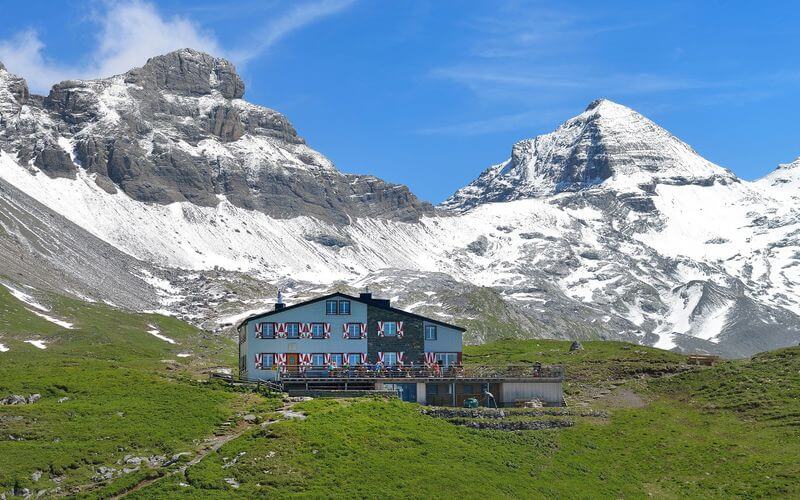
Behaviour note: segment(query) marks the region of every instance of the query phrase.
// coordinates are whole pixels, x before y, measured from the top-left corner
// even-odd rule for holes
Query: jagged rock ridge
[[[417,199],[405,186],[390,184],[372,176],[341,174],[326,157],[308,147],[283,114],[243,101],[244,84],[231,63],[187,48],[148,60],[144,66],[110,78],[86,81],[70,80],[55,85],[47,96],[29,98],[25,81],[0,68],[0,92],[13,98],[2,99],[0,146],[24,164],[32,164],[51,177],[75,178],[80,170],[92,175],[96,183],[111,194],[120,189],[137,201],[165,204],[186,201],[202,206],[217,206],[222,195],[239,207],[256,210],[278,218],[306,215],[347,224],[352,217],[366,216],[411,221],[434,211],[430,205]]]
[[[277,284],[298,298],[350,284],[369,285],[407,308],[469,325],[471,342],[509,336],[625,339],[663,347],[739,356],[796,342],[800,336],[800,222],[794,168],[783,167],[756,183],[744,181],[697,155],[691,148],[633,110],[601,99],[550,134],[518,143],[510,160],[490,169],[443,205],[449,213],[437,213],[415,201],[401,202],[406,190],[369,177],[342,175],[321,155],[308,148],[282,115],[235,98],[244,90],[228,63],[187,50],[152,59],[145,67],[109,79],[58,84],[47,98],[28,95],[24,81],[0,69],[0,178],[103,241],[136,258],[163,268],[150,270],[169,280],[164,307],[201,324],[216,317],[223,326],[242,310],[267,307]],[[371,185],[368,196],[354,192]]]

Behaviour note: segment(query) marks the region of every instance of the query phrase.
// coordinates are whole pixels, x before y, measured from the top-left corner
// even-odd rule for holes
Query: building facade
[[[376,299],[369,293],[362,293],[358,297],[340,293],[335,293],[290,306],[277,303],[274,310],[249,317],[238,325],[239,341],[239,370],[241,378],[248,380],[276,380],[297,371],[305,372],[319,368],[368,365],[415,367],[436,364],[444,368],[461,362],[463,328],[392,307],[388,300]]]

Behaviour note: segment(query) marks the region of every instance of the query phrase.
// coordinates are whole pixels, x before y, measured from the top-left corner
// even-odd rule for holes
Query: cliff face
[[[229,61],[186,49],[150,59],[144,66],[110,78],[86,81],[70,80],[55,85],[47,97],[29,97],[25,81],[0,68],[0,119],[4,125],[0,141],[4,150],[15,155],[22,164],[32,164],[50,176],[73,178],[79,168],[95,175],[95,182],[111,194],[119,189],[138,201],[162,204],[187,201],[200,206],[215,206],[223,196],[239,207],[261,211],[273,217],[287,218],[305,215],[344,224],[353,218],[366,216],[414,222],[422,215],[434,213],[431,205],[416,198],[405,186],[390,184],[374,177],[343,174],[325,157],[307,146],[288,120],[279,112],[242,101],[244,84]]]
[[[46,97],[30,95],[24,80],[0,68],[0,278],[79,297],[88,296],[133,308],[163,309],[205,325],[266,304],[280,285],[296,297],[310,297],[346,284],[369,287],[409,309],[469,327],[468,340],[476,343],[503,337],[621,339],[665,348],[743,356],[800,341],[800,210],[798,161],[783,166],[759,181],[748,182],[701,157],[689,146],[636,111],[600,99],[550,133],[516,143],[506,161],[491,167],[435,210],[402,187],[372,177],[342,174],[321,154],[308,147],[283,114],[242,101],[244,85],[229,62],[187,49],[151,59],[142,67],[108,79],[59,82]]]

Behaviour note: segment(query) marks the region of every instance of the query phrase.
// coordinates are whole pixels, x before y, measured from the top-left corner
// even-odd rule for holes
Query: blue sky
[[[478,175],[486,166],[506,159],[515,141],[547,132],[584,109],[594,98],[606,97],[636,109],[694,147],[700,154],[750,180],[800,156],[800,37],[800,4],[793,2],[678,1],[672,2],[610,1],[604,2],[327,0],[218,2],[70,1],[29,1],[4,4],[0,28],[0,59],[13,71],[26,77],[39,93],[61,78],[106,76],[142,64],[147,57],[188,45],[233,59],[246,82],[246,99],[284,112],[311,146],[328,156],[344,171],[370,174],[409,185],[418,196],[437,203]]]

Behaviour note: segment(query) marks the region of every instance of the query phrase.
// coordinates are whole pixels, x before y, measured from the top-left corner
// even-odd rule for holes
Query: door
[[[401,400],[407,402],[417,402],[417,388],[416,383],[401,383],[399,384],[384,384],[384,388],[388,390],[393,390],[398,392],[398,395]]]
[[[287,356],[287,370],[290,372],[295,372],[299,371],[299,354],[295,353],[288,353]]]

